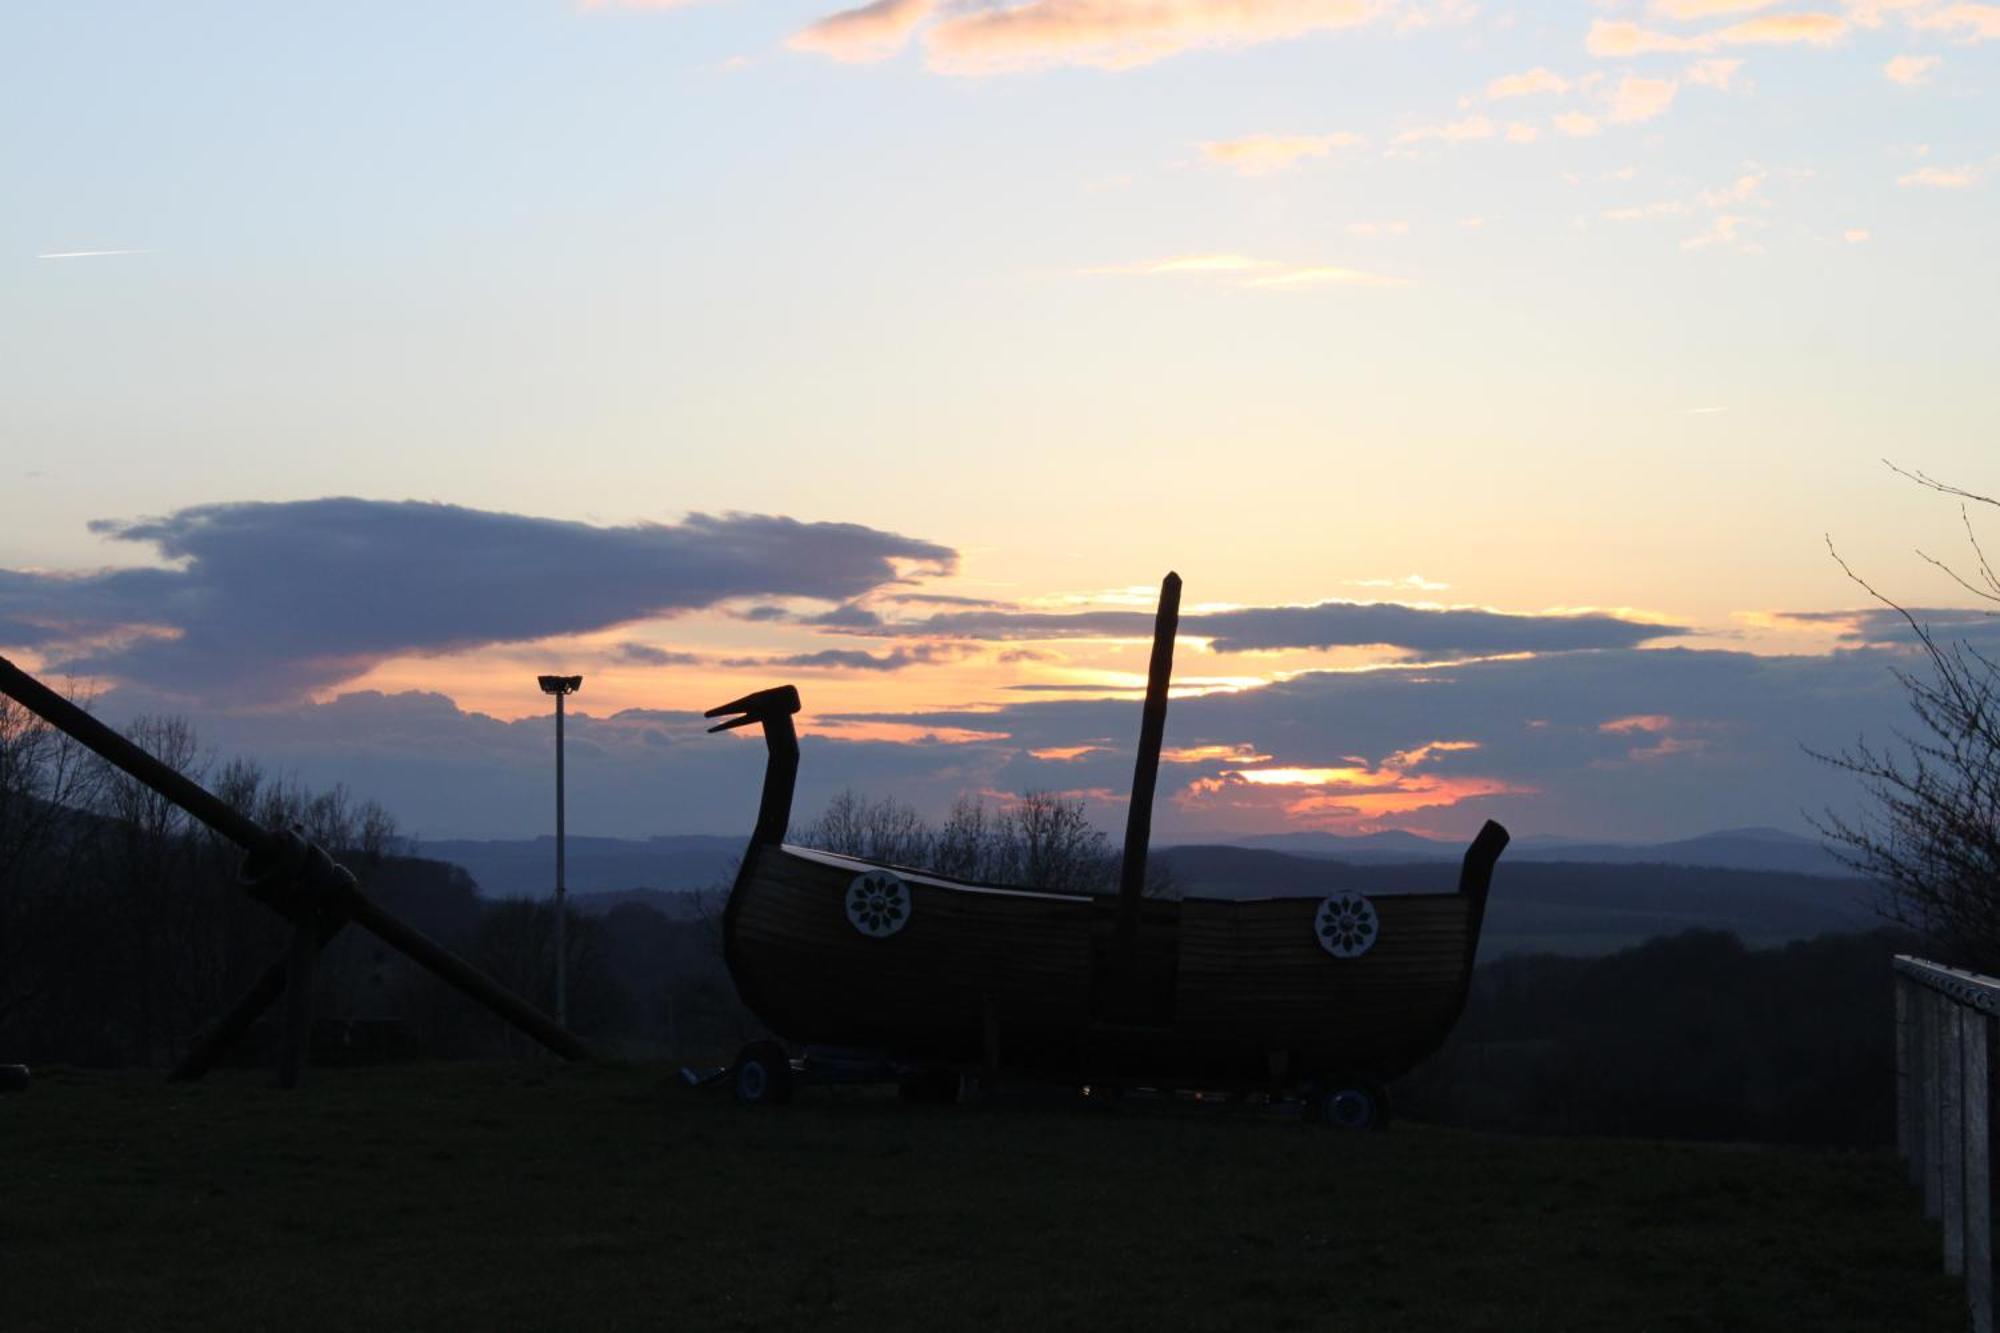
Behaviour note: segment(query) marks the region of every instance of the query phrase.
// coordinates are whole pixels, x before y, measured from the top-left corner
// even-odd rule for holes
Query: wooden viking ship
[[[1085,895],[979,883],[784,843],[800,755],[792,719],[801,703],[792,685],[758,692],[711,711],[720,729],[762,725],[769,756],[757,823],[727,903],[723,924],[727,963],[743,999],[763,1023],[797,1048],[871,1053],[914,1088],[964,1070],[1082,1083],[1300,1093],[1326,1120],[1357,1126],[1380,1124],[1387,1110],[1381,1087],[1436,1050],[1466,1002],[1493,868],[1509,835],[1489,820],[1468,848],[1456,893],[1166,900],[1143,895],[1151,807],[1165,715],[1181,581],[1170,573],[1163,586],[1118,894]],[[782,1100],[807,1065],[771,1042],[747,1047],[735,1068],[737,1094],[747,1101]]]

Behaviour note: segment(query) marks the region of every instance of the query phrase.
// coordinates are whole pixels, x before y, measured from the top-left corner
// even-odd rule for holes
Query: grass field
[[[1957,1288],[1938,1275],[1938,1244],[1888,1156],[1639,1143],[1501,1139],[1406,1124],[1374,1136],[1194,1109],[911,1108],[877,1096],[806,1092],[792,1108],[740,1110],[721,1092],[684,1090],[659,1069],[511,1065],[315,1072],[303,1092],[277,1093],[264,1074],[219,1075],[189,1088],[145,1076],[45,1072],[31,1093],[0,1100],[0,1329],[364,1330],[709,1328],[1586,1329],[1960,1329]]]

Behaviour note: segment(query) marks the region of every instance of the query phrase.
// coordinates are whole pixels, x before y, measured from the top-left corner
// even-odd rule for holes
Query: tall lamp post
[[[558,1025],[567,1026],[566,973],[565,793],[564,788],[564,698],[580,689],[582,676],[539,675],[538,682],[542,692],[555,696],[556,743],[556,915],[555,919],[556,1013]]]

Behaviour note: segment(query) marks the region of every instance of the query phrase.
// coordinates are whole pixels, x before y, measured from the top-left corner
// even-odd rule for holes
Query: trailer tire
[[[30,1087],[31,1077],[29,1066],[17,1064],[0,1064],[0,1092],[17,1092],[26,1090]]]
[[[794,1080],[789,1056],[781,1045],[772,1041],[757,1041],[744,1046],[732,1070],[732,1086],[737,1102],[746,1105],[785,1105],[791,1100]]]
[[[1308,1106],[1310,1117],[1316,1123],[1341,1131],[1379,1131],[1387,1128],[1391,1117],[1389,1101],[1385,1090],[1373,1080],[1354,1076],[1341,1076],[1320,1081],[1309,1093]]]

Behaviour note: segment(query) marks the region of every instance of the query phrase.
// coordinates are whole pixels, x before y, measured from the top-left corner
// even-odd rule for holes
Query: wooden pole
[[[1119,888],[1118,935],[1122,944],[1129,946],[1136,932],[1139,904],[1145,885],[1151,821],[1165,721],[1182,584],[1178,574],[1170,571],[1162,582],[1131,793]]]

